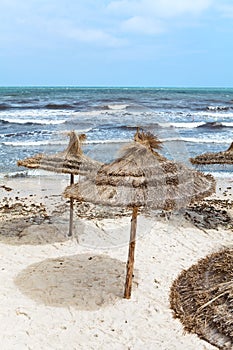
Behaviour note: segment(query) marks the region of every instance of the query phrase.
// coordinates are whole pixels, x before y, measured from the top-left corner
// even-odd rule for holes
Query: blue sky
[[[122,86],[196,86],[233,87],[233,0],[65,0],[0,0],[0,82],[0,86],[32,85]]]

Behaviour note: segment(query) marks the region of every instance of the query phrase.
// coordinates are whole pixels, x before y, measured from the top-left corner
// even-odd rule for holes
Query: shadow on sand
[[[0,223],[0,242],[7,244],[14,245],[39,245],[50,244],[58,242],[63,242],[68,239],[67,235],[68,227],[67,221],[62,223],[56,222],[56,218],[49,222],[43,221],[38,219],[38,222],[33,222],[32,218],[28,217],[22,217],[18,218],[13,218]]]
[[[48,306],[63,307],[67,307],[71,306],[81,310],[96,310],[111,304],[118,299],[123,298],[123,294],[125,278],[125,263],[116,259],[113,259],[106,255],[102,255],[80,254],[82,255],[66,256],[53,259],[48,259],[31,265],[18,274],[15,280],[15,284],[19,288],[21,292],[37,302],[42,303]]]

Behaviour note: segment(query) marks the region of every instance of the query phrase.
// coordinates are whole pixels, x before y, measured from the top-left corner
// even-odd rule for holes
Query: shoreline
[[[182,349],[197,350],[213,350],[217,348],[193,334],[184,333],[182,325],[178,319],[174,319],[169,303],[169,293],[171,285],[181,271],[188,268],[200,259],[224,246],[231,246],[233,229],[220,225],[211,229],[196,226],[182,215],[176,213],[170,216],[140,215],[138,223],[138,236],[135,255],[135,275],[131,300],[123,299],[123,291],[128,248],[130,217],[127,211],[118,212],[115,218],[103,210],[102,217],[97,215],[97,208],[83,204],[75,214],[77,236],[71,239],[67,237],[69,214],[69,202],[60,196],[69,182],[69,176],[63,175],[43,177],[7,178],[0,182],[0,223],[1,227],[0,248],[2,263],[0,278],[2,348],[7,349],[64,349],[69,338],[69,349],[130,349],[138,350],[145,348],[149,350],[159,349],[164,350]],[[205,206],[211,205],[226,212],[233,217],[233,178],[217,178],[216,193],[204,200]],[[199,213],[198,219],[203,218],[204,214]]]

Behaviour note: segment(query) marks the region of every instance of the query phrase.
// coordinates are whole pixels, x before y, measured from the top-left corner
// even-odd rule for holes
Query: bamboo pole
[[[131,295],[132,283],[133,276],[134,260],[134,256],[136,239],[137,219],[138,209],[139,208],[135,207],[133,209],[131,221],[130,238],[128,256],[127,269],[125,285],[124,298],[129,299],[130,299]]]
[[[73,232],[73,205],[74,201],[73,198],[70,198],[70,214],[69,225],[69,229],[68,236],[71,237]],[[71,174],[70,179],[70,185],[74,184],[74,176],[75,175]]]

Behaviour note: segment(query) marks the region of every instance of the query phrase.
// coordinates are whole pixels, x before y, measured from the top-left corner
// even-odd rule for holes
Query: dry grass
[[[194,158],[190,158],[191,163],[194,164],[233,164],[233,142],[232,142],[229,148],[225,151],[214,153],[206,153],[199,155]]]
[[[82,142],[86,140],[86,135],[84,134],[77,135],[73,130],[68,134],[70,138],[68,146],[63,152],[59,152],[51,155],[42,154],[38,154],[32,157],[17,161],[18,166],[23,166],[32,169],[41,169],[58,173],[62,173],[78,175],[85,175],[90,172],[100,167],[101,163],[91,159],[83,154],[81,146],[82,146]]]
[[[190,169],[181,163],[171,161],[167,159],[154,150],[160,148],[160,142],[156,137],[151,134],[137,131],[133,142],[122,149],[120,157],[111,163],[102,165],[94,176],[76,185],[67,188],[64,194],[67,197],[72,197],[79,200],[97,204],[125,207],[145,207],[157,209],[170,210],[181,208],[195,201],[201,200],[215,191],[215,182],[212,176]]]
[[[201,260],[189,269],[182,272],[174,282],[171,289],[170,296],[171,307],[174,312],[174,317],[179,317],[186,331],[198,334],[199,337],[204,339],[221,349],[233,349],[233,248],[227,248],[216,253],[214,253]]]

